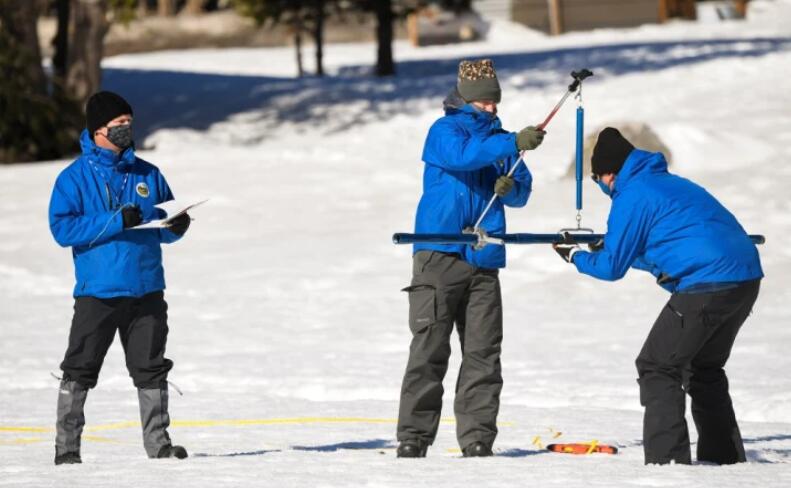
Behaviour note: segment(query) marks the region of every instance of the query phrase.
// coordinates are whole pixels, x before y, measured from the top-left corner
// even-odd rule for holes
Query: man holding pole
[[[723,368],[728,359],[738,331],[750,313],[757,298],[763,273],[757,249],[736,218],[711,195],[695,183],[670,173],[663,155],[637,149],[614,128],[606,128],[599,135],[592,157],[593,178],[612,201],[604,242],[587,253],[567,236],[565,242],[553,246],[564,260],[574,264],[579,272],[604,280],[613,281],[622,278],[630,267],[650,272],[672,295],[656,320],[636,361],[641,404],[645,407],[643,440],[646,464],[691,463],[690,443],[685,414],[685,392],[691,396],[693,418],[699,435],[697,447],[697,460],[729,465],[745,461],[745,453],[728,389],[728,381]]]
[[[442,382],[447,370],[450,353],[450,337],[455,323],[461,341],[462,361],[457,382],[454,406],[457,423],[457,439],[465,457],[490,456],[497,432],[496,421],[502,384],[500,358],[502,335],[502,309],[498,269],[505,267],[505,247],[493,245],[477,248],[462,244],[416,244],[414,248],[412,284],[405,289],[409,294],[409,326],[413,336],[402,388],[397,431],[399,457],[423,457],[435,438],[439,424],[443,392]],[[458,234],[475,225],[493,194],[499,196],[479,226],[488,233],[505,233],[505,206],[520,207],[525,206],[531,191],[532,178],[528,169],[522,164],[509,177],[508,172],[519,162],[519,151],[535,149],[543,140],[544,131],[530,126],[514,134],[503,130],[496,114],[501,92],[492,60],[460,62],[457,85],[444,102],[445,115],[432,125],[425,144],[422,158],[424,162],[423,193],[416,214],[416,232]]]

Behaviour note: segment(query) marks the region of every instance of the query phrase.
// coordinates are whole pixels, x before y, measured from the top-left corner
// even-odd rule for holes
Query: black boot
[[[156,458],[160,459],[165,458],[171,458],[184,459],[188,457],[188,454],[185,448],[181,446],[166,445],[161,448],[157,454]]]
[[[418,440],[407,440],[400,443],[397,449],[397,458],[419,458],[426,457],[427,448],[427,444]]]
[[[54,461],[55,465],[68,464],[82,464],[81,458],[79,454],[75,452],[67,452],[59,455],[56,454]]]
[[[490,447],[479,441],[471,444],[462,449],[463,457],[484,457],[493,456],[493,453]]]

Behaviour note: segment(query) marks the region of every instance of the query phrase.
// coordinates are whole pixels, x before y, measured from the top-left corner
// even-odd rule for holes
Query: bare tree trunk
[[[39,11],[38,3],[28,0],[2,0],[0,4],[0,26],[16,40],[21,49],[25,50],[30,62],[26,64],[24,76],[28,81],[30,89],[37,94],[46,94],[46,78],[41,63],[41,54],[38,37],[37,22]]]
[[[176,0],[158,0],[158,14],[161,16],[174,16],[176,13]]]
[[[324,76],[323,59],[324,28],[325,20],[325,0],[315,0],[315,10],[314,40],[316,48],[316,75],[320,77]]]
[[[298,77],[304,77],[304,72],[302,56],[302,28],[301,23],[302,22],[298,21],[294,29],[294,38],[296,54],[296,58],[298,73]]]
[[[206,0],[186,0],[186,3],[182,11],[183,14],[192,15],[200,15],[204,13],[204,5],[206,2]]]
[[[71,7],[72,13],[69,38],[68,67],[66,82],[67,91],[74,100],[82,104],[86,101],[88,97],[99,89],[101,82],[101,62],[103,55],[103,43],[110,26],[107,17],[107,0],[71,0]]]
[[[377,39],[378,47],[376,71],[376,76],[387,76],[395,74],[395,68],[392,51],[393,33],[393,25],[394,15],[392,9],[392,0],[379,0],[375,2],[376,7],[377,25]]]
[[[137,10],[137,14],[136,14],[138,18],[142,18],[148,16],[150,12],[148,4],[149,3],[145,0],[139,0],[138,3]]]
[[[55,98],[62,99],[65,95],[65,85],[68,67],[68,44],[69,38],[70,0],[56,0],[57,18],[57,30],[52,42],[54,47],[53,64],[54,77],[53,82]]]
[[[43,3],[39,1],[23,0],[0,0],[0,162],[19,162],[57,158],[74,151],[76,138],[73,111],[65,110],[50,96],[42,64],[37,28],[37,20]]]
[[[548,0],[550,35],[559,35],[563,33],[565,29],[564,30],[563,9],[562,0]]]

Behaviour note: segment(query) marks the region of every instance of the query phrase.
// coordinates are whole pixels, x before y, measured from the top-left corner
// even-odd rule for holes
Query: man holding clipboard
[[[76,278],[74,314],[66,354],[61,366],[63,371],[57,409],[55,464],[80,463],[80,439],[85,420],[84,406],[88,390],[95,387],[104,358],[117,330],[125,353],[127,368],[138,392],[145,450],[150,458],[187,458],[186,449],[171,443],[167,430],[169,426],[167,376],[174,363],[164,356],[168,331],[167,308],[163,292],[165,285],[160,244],[178,241],[189,228],[191,219],[186,212],[165,221],[166,227],[131,229],[139,225],[162,217],[157,205],[174,199],[172,192],[157,167],[135,156],[132,134],[132,107],[116,93],[103,91],[95,94],[88,100],[86,109],[87,127],[81,134],[82,155],[60,173],[55,183],[49,207],[49,225],[54,238],[62,247],[72,247]]]

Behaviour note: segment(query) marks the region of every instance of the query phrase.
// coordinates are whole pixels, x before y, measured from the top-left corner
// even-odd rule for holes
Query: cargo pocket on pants
[[[423,331],[436,322],[436,291],[434,287],[430,285],[412,285],[401,290],[409,293],[409,326],[414,335]]]

